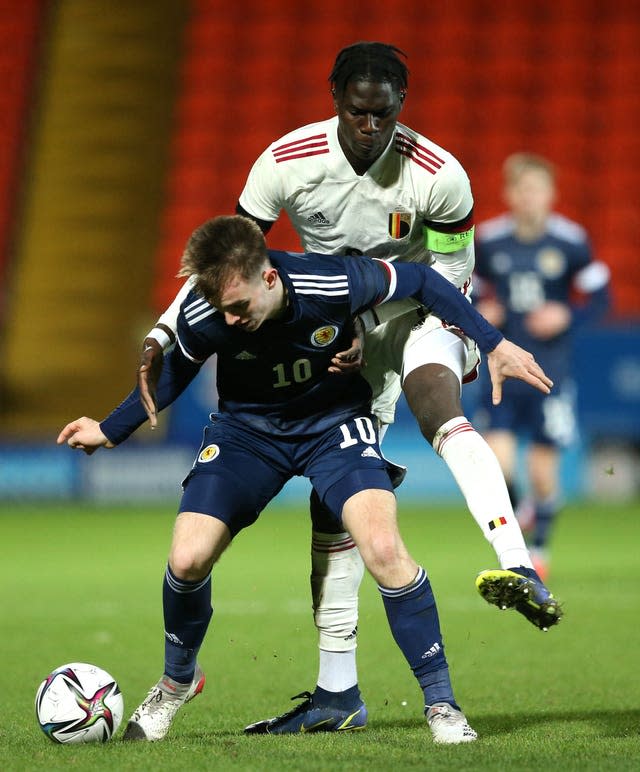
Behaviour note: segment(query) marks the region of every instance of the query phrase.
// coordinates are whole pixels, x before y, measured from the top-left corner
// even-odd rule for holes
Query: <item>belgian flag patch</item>
[[[409,234],[411,227],[411,214],[407,212],[401,212],[397,211],[389,214],[388,228],[390,236],[395,239],[401,239],[405,237]]]

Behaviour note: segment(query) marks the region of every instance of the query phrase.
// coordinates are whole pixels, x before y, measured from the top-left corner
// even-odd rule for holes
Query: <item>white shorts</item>
[[[474,379],[480,358],[475,342],[465,336],[456,328],[445,328],[439,318],[430,315],[424,318],[420,312],[414,310],[380,325],[366,334],[364,354],[366,365],[362,372],[370,384],[373,392],[373,412],[383,424],[393,423],[395,413],[395,405],[401,393],[403,381],[412,371],[426,364],[441,364],[453,371],[460,382]]]

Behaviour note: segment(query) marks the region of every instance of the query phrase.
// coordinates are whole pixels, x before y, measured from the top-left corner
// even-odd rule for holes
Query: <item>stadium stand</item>
[[[521,149],[544,153],[559,165],[562,209],[589,227],[598,255],[612,267],[615,314],[620,318],[638,318],[640,271],[633,240],[640,218],[633,187],[639,164],[640,8],[631,0],[605,4],[596,0],[543,0],[529,5],[470,0],[427,7],[412,1],[391,12],[386,4],[371,4],[363,14],[359,5],[330,0],[283,1],[267,11],[260,0],[231,4],[218,0],[165,0],[125,4],[116,15],[109,0],[40,2],[0,0],[0,76],[4,81],[0,181],[0,272],[10,276],[5,294],[11,298],[0,333],[5,359],[0,435],[51,432],[68,416],[68,405],[90,404],[97,413],[130,384],[132,366],[145,325],[171,300],[180,283],[175,277],[179,257],[191,229],[211,215],[232,211],[252,161],[272,141],[287,130],[332,114],[327,77],[337,50],[353,41],[380,39],[394,43],[409,54],[410,90],[402,118],[454,152],[467,168],[473,184],[478,220],[495,214],[500,206],[500,165],[507,154]],[[151,276],[156,280],[147,314],[123,296],[122,282],[143,294]],[[283,220],[269,235],[273,247],[298,248],[297,237]],[[35,308],[48,323],[46,347],[25,310]],[[38,91],[34,91],[34,65],[39,33],[43,42]],[[116,309],[118,322],[102,337],[105,318]],[[123,343],[130,345],[130,362],[122,353]],[[67,377],[71,368],[78,373],[77,383]]]

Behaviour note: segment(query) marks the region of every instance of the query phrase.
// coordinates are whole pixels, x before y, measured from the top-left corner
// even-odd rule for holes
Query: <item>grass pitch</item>
[[[640,560],[640,505],[574,504],[565,510],[556,528],[551,588],[564,603],[566,618],[548,633],[538,631],[515,611],[502,612],[486,604],[475,591],[476,571],[496,565],[492,551],[462,507],[400,507],[401,530],[414,557],[427,568],[436,593],[456,696],[481,739],[467,746],[434,746],[422,714],[421,693],[387,628],[383,607],[372,579],[366,576],[361,592],[358,660],[361,689],[371,715],[365,732],[279,737],[243,736],[246,723],[290,709],[289,696],[314,686],[317,669],[316,637],[311,618],[309,591],[309,523],[304,504],[294,511],[272,504],[254,527],[241,534],[213,573],[214,616],[199,659],[208,677],[205,692],[179,714],[168,740],[155,744],[124,743],[119,740],[127,718],[162,672],[161,584],[174,516],[173,503],[163,507],[93,508],[79,505],[31,506],[0,505],[1,563],[0,762],[4,770],[114,769],[119,770],[401,770],[436,768],[440,770],[631,770],[640,768]],[[104,746],[61,746],[51,743],[36,725],[32,702],[37,686],[50,670],[69,661],[92,661],[117,677],[125,699],[125,718],[116,738]]]

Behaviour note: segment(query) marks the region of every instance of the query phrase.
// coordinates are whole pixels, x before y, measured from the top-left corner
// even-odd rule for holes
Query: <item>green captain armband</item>
[[[456,233],[447,233],[436,231],[425,225],[423,228],[424,244],[427,249],[433,252],[446,254],[455,252],[468,246],[473,242],[474,234],[474,225],[467,231]]]

